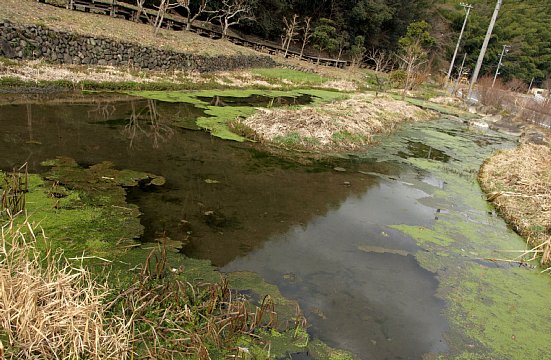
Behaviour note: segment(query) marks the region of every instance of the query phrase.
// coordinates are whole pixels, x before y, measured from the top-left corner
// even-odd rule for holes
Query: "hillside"
[[[226,55],[258,55],[255,51],[235,45],[225,40],[212,40],[187,31],[173,31],[161,29],[156,37],[153,33],[151,26],[101,15],[71,11],[65,9],[39,3],[33,0],[3,0],[0,9],[0,21],[7,20],[15,23],[41,25],[54,29],[86,35],[109,38],[135,43],[146,46],[157,47],[180,52],[191,52],[196,54],[209,56]]]
[[[517,77],[528,84],[533,77],[537,85],[549,78],[551,71],[551,53],[549,47],[551,40],[551,28],[549,24],[551,17],[551,3],[547,0],[528,0],[522,1],[505,0],[500,11],[487,52],[481,74],[493,75],[504,45],[511,46],[510,50],[504,58],[502,68],[500,72],[505,82]],[[467,53],[467,68],[473,69],[477,60],[483,40],[496,4],[496,0],[476,0],[468,2],[474,6],[466,28],[464,40],[460,53]],[[454,46],[463,22],[465,13],[459,5],[459,1],[451,0],[441,0],[439,6],[440,12],[449,22],[454,33],[451,38]],[[453,48],[450,43],[449,52],[450,59]]]

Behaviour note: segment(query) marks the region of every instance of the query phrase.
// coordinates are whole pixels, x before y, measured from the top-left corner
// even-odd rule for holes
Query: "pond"
[[[459,121],[444,119],[435,122],[406,125],[392,137],[378,139],[379,143],[361,154],[304,165],[271,156],[255,143],[224,141],[199,130],[195,120],[205,116],[205,109],[192,104],[118,96],[92,95],[63,101],[27,100],[0,106],[0,169],[6,170],[28,161],[31,172],[43,172],[42,161],[60,156],[72,157],[83,167],[111,160],[116,167],[162,175],[168,182],[157,189],[128,189],[127,200],[139,206],[145,231],[142,241],[151,241],[164,235],[182,243],[184,256],[209,260],[223,272],[252,271],[279,287],[284,296],[298,301],[308,320],[310,334],[332,346],[352,351],[361,359],[477,358],[522,359],[551,358],[551,349],[543,334],[551,334],[549,314],[542,313],[551,294],[549,279],[530,268],[517,268],[487,260],[497,252],[524,249],[523,242],[499,219],[485,201],[476,183],[476,172],[484,158],[497,149],[513,146],[513,140],[492,132],[476,134]],[[246,98],[221,98],[216,105],[247,106]],[[250,105],[257,106],[267,100],[255,96]],[[294,102],[284,98],[282,105]],[[307,358],[305,353],[292,358]]]

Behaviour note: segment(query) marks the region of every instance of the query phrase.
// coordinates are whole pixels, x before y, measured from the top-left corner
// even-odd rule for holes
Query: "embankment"
[[[488,200],[493,202],[507,222],[521,235],[527,239],[529,245],[533,248],[532,254],[541,255],[542,264],[551,264],[551,148],[543,145],[524,144],[515,149],[499,152],[484,162],[479,174],[479,181],[483,190],[487,193]]]
[[[134,68],[154,70],[184,70],[204,72],[259,67],[275,67],[275,63],[269,56],[245,54],[217,55],[212,56],[152,47],[103,37],[83,35],[49,28],[39,25],[16,24],[9,21],[4,21],[0,25],[0,55],[14,59],[43,59],[54,64],[99,65],[128,66]]]

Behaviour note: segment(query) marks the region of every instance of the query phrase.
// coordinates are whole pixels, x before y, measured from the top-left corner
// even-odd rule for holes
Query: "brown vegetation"
[[[44,259],[36,249],[37,236],[44,240],[45,236],[39,233],[28,223],[18,226],[11,222],[1,228],[0,249],[0,328],[8,340],[7,354],[15,358],[71,359],[82,358],[111,358],[124,359],[130,356],[131,327],[123,318],[107,317],[103,302],[108,293],[107,289],[91,279],[90,274],[81,268],[75,268],[63,261],[60,255],[48,254]]]
[[[240,123],[251,129],[258,140],[291,148],[315,150],[354,150],[371,143],[374,134],[392,132],[401,122],[423,120],[431,117],[430,113],[412,105],[388,97],[363,94],[357,94],[348,99],[322,105],[318,107],[307,107],[299,109],[274,109],[262,110]]]
[[[183,270],[169,268],[165,245],[151,252],[138,274],[127,274],[109,282],[119,285],[100,284],[82,264],[79,259],[66,260],[61,252],[52,253],[43,232],[26,220],[17,225],[19,218],[12,219],[0,228],[0,358],[19,359],[150,359],[191,358],[205,360],[225,357],[246,358],[247,349],[238,347],[243,342],[263,350],[269,358],[271,344],[262,340],[258,333],[278,327],[274,303],[268,295],[256,306],[243,296],[230,289],[225,278],[217,283],[192,284],[178,277]],[[305,326],[305,319],[297,310],[297,316],[285,326],[294,326],[295,332]]]
[[[498,78],[493,86],[493,78],[489,77],[484,77],[479,80],[478,85],[479,96],[481,104],[488,107],[496,113],[502,111],[514,114],[516,119],[521,121],[528,122],[547,128],[551,128],[551,99],[540,98],[539,100],[530,95],[526,95],[522,86],[516,81],[512,81],[506,85]],[[515,93],[514,89],[520,91]]]
[[[551,148],[541,145],[525,144],[515,149],[499,152],[486,161],[479,172],[479,181],[483,189],[487,194],[488,200],[493,202],[503,216],[513,227],[518,233],[526,238],[529,245],[534,249],[528,253],[540,255],[542,264],[551,264]]]

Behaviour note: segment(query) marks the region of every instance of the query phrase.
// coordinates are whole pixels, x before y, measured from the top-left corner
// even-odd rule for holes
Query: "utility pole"
[[[454,53],[450,66],[449,70],[447,74],[446,83],[447,84],[450,79],[460,45],[464,32],[468,19],[470,12],[473,7],[472,5],[468,4],[460,3],[460,6],[464,7],[465,11],[466,9],[466,14],[461,31],[458,39]]]
[[[462,75],[463,77],[463,72],[466,59],[467,55],[467,53],[465,53],[463,59],[458,76],[456,80],[455,86],[452,94],[455,95],[459,87],[459,85]],[[461,95],[464,96],[464,94]]]
[[[501,54],[500,57],[496,71],[492,84],[492,88],[494,87],[497,77],[499,73],[500,67],[501,67],[503,58],[506,52],[508,52],[508,50],[510,46],[508,45],[503,45],[503,49]]]
[[[477,63],[471,79],[468,95],[468,99],[472,98],[471,97],[473,88],[478,78],[479,73],[484,59],[488,44],[490,40],[494,26],[498,16],[501,7],[504,0],[497,0],[496,6],[490,24],[488,28],[487,33],[482,46]]]

